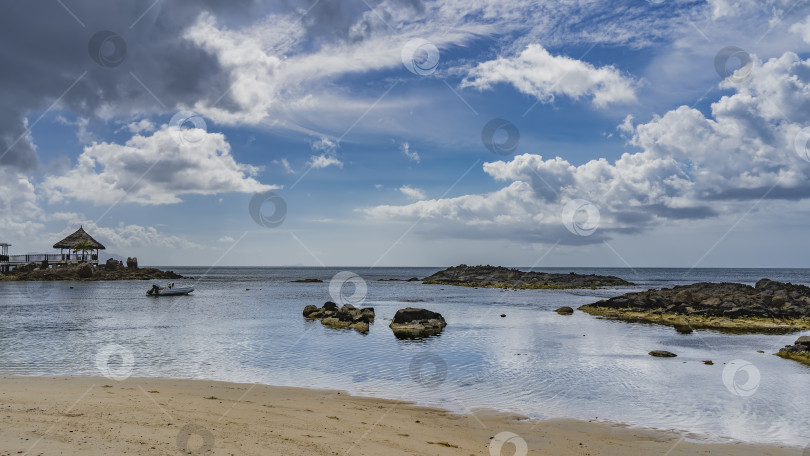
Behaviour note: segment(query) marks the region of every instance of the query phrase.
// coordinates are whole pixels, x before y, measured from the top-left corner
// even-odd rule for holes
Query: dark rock
[[[137,257],[128,257],[126,261],[127,268],[138,269],[138,261]]]
[[[506,314],[501,314],[500,316],[501,318],[505,318],[506,316]]]
[[[112,258],[109,258],[105,263],[103,267],[107,270],[110,271],[114,271],[123,269],[124,267],[123,263],[119,261]]]
[[[412,277],[407,280],[407,282],[410,282],[419,281],[420,279],[416,277]]]
[[[694,301],[692,293],[689,290],[685,289],[678,292],[673,298],[673,302],[677,304],[690,304]]]
[[[318,307],[314,305],[306,305],[303,311],[303,316],[307,318],[313,318],[309,316],[319,311]]]
[[[85,263],[80,265],[79,266],[76,272],[78,277],[84,279],[89,278],[93,276],[93,267],[89,264]]]
[[[555,289],[592,288],[610,286],[628,286],[633,284],[614,276],[582,275],[573,273],[567,274],[547,273],[530,271],[524,272],[519,270],[493,266],[468,266],[463,264],[458,266],[445,269],[423,279],[423,284],[440,284],[475,287],[511,288],[528,289]]]
[[[563,315],[571,315],[574,313],[574,309],[568,306],[563,306],[556,309],[555,310],[558,314]]]
[[[374,322],[375,314],[373,308],[367,308],[359,309],[350,304],[346,304],[339,309],[335,302],[327,301],[320,309],[314,305],[307,305],[303,311],[303,317],[310,319],[319,319],[324,326],[335,328],[347,328],[354,329],[361,332],[368,332],[370,323]]]
[[[319,279],[313,278],[307,278],[305,279],[292,280],[291,283],[321,283],[324,281]]]
[[[425,309],[408,307],[397,311],[389,326],[392,330],[397,338],[415,338],[426,337],[440,333],[447,324],[441,314]]]
[[[706,360],[702,361],[705,365],[714,365],[713,361],[709,360]]]
[[[677,355],[673,353],[668,351],[658,350],[654,350],[647,353],[651,356],[656,357],[676,357]]]
[[[76,265],[57,266],[47,269],[42,269],[38,267],[30,268],[17,269],[6,274],[0,274],[0,280],[5,281],[100,281],[135,280],[180,279],[184,277],[171,271],[164,271],[153,268],[143,268],[137,269],[117,267],[108,270],[108,264],[113,265],[109,262],[97,267],[87,263]]]
[[[783,358],[796,360],[804,364],[810,365],[810,337],[806,336],[801,336],[795,341],[794,345],[787,345],[775,354]]]
[[[670,288],[629,293],[580,307],[585,312],[610,318],[666,324],[674,326],[687,325],[693,328],[725,328],[751,331],[810,329],[810,287],[762,279],[754,287],[737,283],[710,283],[704,282]]]

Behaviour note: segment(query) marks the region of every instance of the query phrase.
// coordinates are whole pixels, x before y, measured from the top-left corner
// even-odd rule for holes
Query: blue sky
[[[440,265],[485,263],[531,266],[809,267],[806,257],[810,164],[806,147],[810,117],[810,7],[794,1],[525,1],[435,2],[427,0],[242,2],[157,1],[109,4],[76,1],[9,4],[1,18],[0,139],[0,241],[13,243],[13,253],[50,251],[49,246],[82,225],[115,255],[140,257],[141,263],[159,265]],[[489,143],[518,145],[512,153],[498,154],[487,149],[481,133],[492,119],[503,119]],[[270,227],[255,222],[250,203],[282,222]],[[287,212],[279,214],[272,198],[283,198]]]

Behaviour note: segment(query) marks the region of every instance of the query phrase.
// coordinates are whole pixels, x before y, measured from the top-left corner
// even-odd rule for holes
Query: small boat
[[[160,296],[172,296],[187,295],[194,291],[194,287],[174,287],[175,283],[170,283],[165,287],[161,287],[155,284],[146,294],[149,296],[159,297]]]

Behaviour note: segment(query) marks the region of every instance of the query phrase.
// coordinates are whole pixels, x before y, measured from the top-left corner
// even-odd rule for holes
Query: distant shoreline
[[[485,454],[500,440],[521,439],[526,443],[528,454],[557,454],[644,455],[648,454],[738,456],[750,454],[796,455],[796,447],[746,444],[735,441],[724,443],[708,442],[693,434],[628,426],[611,422],[564,419],[528,420],[519,415],[488,410],[459,415],[441,409],[417,406],[410,402],[353,396],[342,391],[196,380],[156,378],[129,378],[121,382],[101,377],[30,377],[0,376],[0,386],[8,418],[0,432],[0,439],[6,443],[5,451],[73,455],[94,453],[146,455],[196,451],[202,447],[216,451],[234,451],[255,454],[323,455],[356,453],[377,454]]]

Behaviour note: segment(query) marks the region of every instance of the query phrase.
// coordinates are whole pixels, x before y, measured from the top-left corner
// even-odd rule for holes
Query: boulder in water
[[[432,336],[441,332],[447,324],[441,314],[425,309],[408,307],[397,311],[389,326],[392,330],[397,338],[416,338]]]

